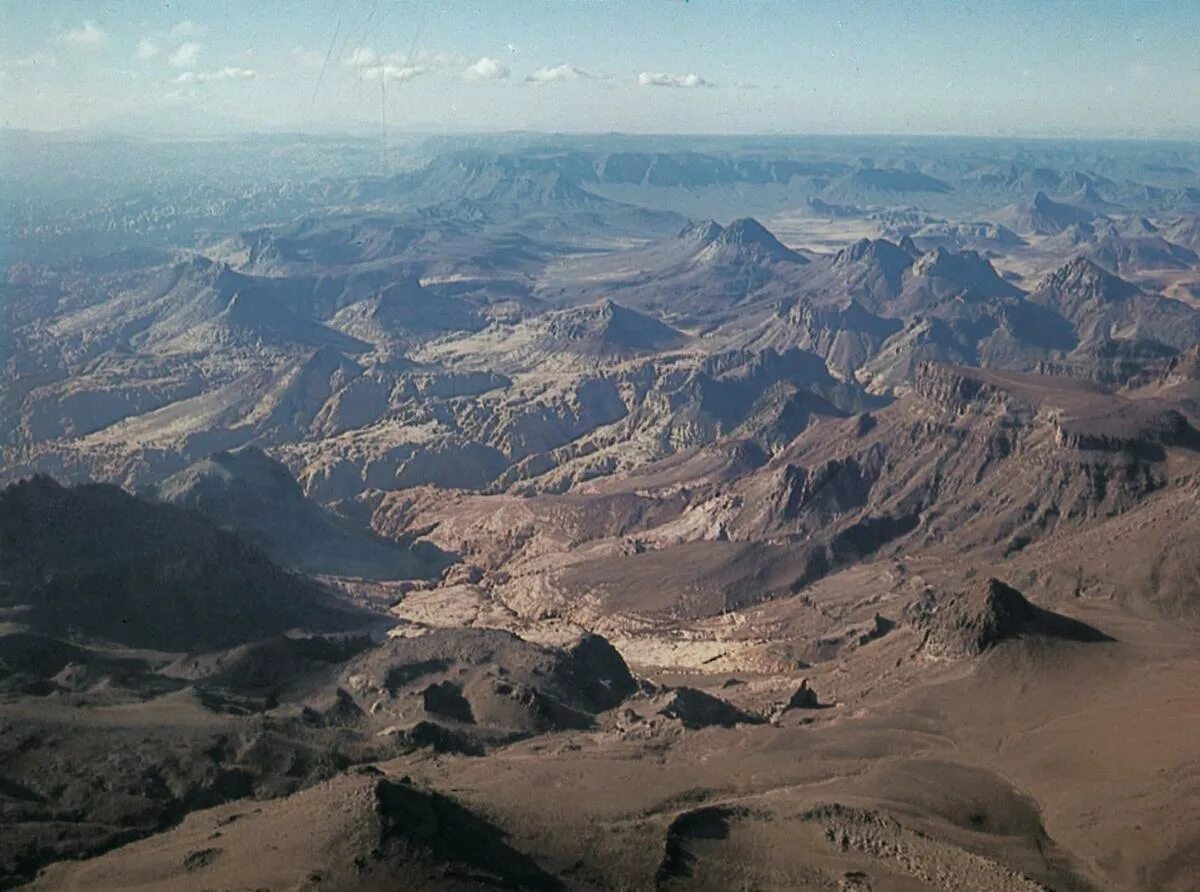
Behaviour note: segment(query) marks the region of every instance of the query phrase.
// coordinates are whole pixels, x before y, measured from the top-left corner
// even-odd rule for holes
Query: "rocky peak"
[[[686,338],[680,332],[653,317],[630,309],[606,297],[593,303],[550,313],[534,325],[540,325],[547,336],[557,341],[582,343],[595,348],[613,348],[633,350],[667,349],[682,344]]]
[[[1152,237],[1159,234],[1160,229],[1144,216],[1140,216],[1128,219],[1124,225],[1125,234],[1134,237]]]
[[[953,261],[953,253],[943,246],[939,246],[917,258],[913,267],[913,272],[918,275],[944,275],[949,272],[949,268]]]
[[[955,251],[939,246],[918,258],[913,265],[912,272],[914,276],[927,279],[936,279],[948,284],[957,291],[986,297],[999,296],[1018,296],[1021,292],[1014,286],[1002,279],[990,262],[973,250]]]
[[[901,247],[886,239],[873,239],[863,238],[849,246],[838,251],[833,260],[834,267],[844,267],[863,262],[875,262],[888,271],[900,271],[909,267],[913,258]]]
[[[732,221],[719,236],[719,241],[727,245],[756,246],[772,252],[788,250],[769,231],[753,218],[740,218]]]
[[[1075,202],[1079,204],[1090,205],[1104,205],[1108,203],[1105,200],[1097,191],[1092,181],[1088,178],[1073,195],[1072,197]]]
[[[921,252],[911,237],[906,234],[901,239],[899,243],[899,248],[909,256],[915,259],[920,256]]]
[[[169,478],[159,485],[155,494],[161,501],[207,513],[212,501],[223,502],[237,495],[243,499],[249,496],[280,508],[303,501],[301,488],[285,466],[253,445],[229,451],[217,452]]]
[[[679,232],[677,237],[682,240],[695,241],[705,245],[710,244],[722,234],[723,228],[714,220],[709,219],[691,223]]]
[[[1127,299],[1139,293],[1139,289],[1134,285],[1105,270],[1082,255],[1073,259],[1043,279],[1038,290],[1075,298],[1107,302]]]

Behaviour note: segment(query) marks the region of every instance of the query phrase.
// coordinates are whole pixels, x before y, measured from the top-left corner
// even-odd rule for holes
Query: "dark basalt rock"
[[[809,684],[809,680],[805,677],[797,689],[788,700],[786,709],[816,709],[821,707],[817,694]]]
[[[472,724],[474,720],[470,703],[463,695],[460,686],[448,681],[428,685],[422,692],[423,704],[426,712],[442,716],[466,724]]]
[[[976,656],[1008,640],[1031,636],[1080,642],[1112,641],[1109,636],[1081,622],[1043,609],[1029,602],[1019,591],[996,579],[989,579],[981,588],[959,595],[940,605],[928,597],[910,607],[910,623],[926,631],[922,650],[931,656],[949,659],[963,659]]]
[[[683,687],[672,690],[665,705],[659,710],[659,714],[675,719],[689,729],[696,729],[713,726],[732,727],[738,724],[759,724],[763,722],[762,718],[746,712],[721,699],[692,688]]]
[[[602,711],[616,706],[637,690],[637,684],[620,654],[604,637],[588,633],[569,649],[561,666],[562,672],[574,687],[579,697],[596,711]]]

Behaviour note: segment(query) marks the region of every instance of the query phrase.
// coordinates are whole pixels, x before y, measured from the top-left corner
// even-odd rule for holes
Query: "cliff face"
[[[1029,410],[1035,407],[1017,398],[1012,391],[1001,386],[994,380],[981,374],[977,370],[926,362],[919,365],[913,383],[913,392],[932,407],[958,415],[970,413],[981,413],[991,410],[1010,411]]]
[[[925,363],[919,368],[911,394],[877,413],[822,424],[800,435],[772,464],[736,484],[741,510],[724,524],[725,533],[734,540],[783,535],[832,543],[838,536],[890,529],[909,546],[983,547],[1015,552],[1058,531],[1076,528],[1090,519],[1115,516],[1141,503],[1170,480],[1173,447],[1192,443],[1197,435],[1181,413],[1156,400],[1131,400],[1089,384]]]

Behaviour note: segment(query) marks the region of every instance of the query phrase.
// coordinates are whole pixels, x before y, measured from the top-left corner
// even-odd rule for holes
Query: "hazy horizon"
[[[1200,7],[1184,2],[1013,3],[1000,7],[924,1],[890,5],[694,2],[578,3],[381,2],[346,0],[293,6],[182,2],[163,8],[122,2],[5,4],[0,12],[0,123],[5,129],[214,133],[219,132],[526,132],[667,134],[956,136],[1103,139],[1188,139],[1200,136],[1200,62],[1189,40],[1200,25]]]

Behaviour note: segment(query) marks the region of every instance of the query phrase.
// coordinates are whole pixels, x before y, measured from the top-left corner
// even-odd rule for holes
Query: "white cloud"
[[[255,70],[231,66],[227,66],[221,69],[207,72],[186,71],[175,77],[174,84],[200,84],[221,82],[225,81],[250,80],[256,78],[257,74]]]
[[[509,68],[494,58],[482,57],[463,71],[464,79],[472,81],[497,80],[508,78],[510,74]]]
[[[180,45],[171,55],[168,60],[169,65],[176,68],[194,68],[197,62],[199,54],[202,49],[202,44],[195,42],[187,42]]]
[[[343,59],[343,64],[350,68],[365,69],[391,65],[395,68],[420,68],[424,71],[439,68],[455,68],[470,65],[473,58],[460,53],[438,51],[423,49],[411,53],[401,52],[381,54],[369,47],[362,46],[355,49]]]
[[[356,68],[366,68],[375,67],[380,64],[380,57],[375,51],[367,47],[358,47],[344,60],[344,64],[349,67]]]
[[[362,79],[373,81],[382,80],[405,82],[425,73],[429,70],[423,66],[404,66],[388,63],[380,65],[358,69]]]
[[[173,39],[180,39],[200,36],[205,33],[206,28],[198,24],[194,20],[188,19],[180,22],[173,27],[169,33],[169,37]]]
[[[152,60],[160,54],[161,49],[155,41],[147,38],[142,38],[138,42],[135,54],[135,58],[142,61]]]
[[[97,49],[103,47],[107,42],[107,34],[102,27],[95,22],[90,20],[84,22],[81,27],[68,30],[59,39],[59,43],[63,45],[85,49]]]
[[[169,91],[162,96],[162,102],[167,105],[179,105],[190,101],[196,99],[199,95],[195,89],[174,89]]]
[[[463,64],[462,57],[446,54],[440,54],[423,51],[414,54],[396,53],[381,55],[369,47],[358,47],[345,58],[343,64],[354,69],[361,79],[373,81],[382,80],[404,82],[426,73],[434,67],[440,67],[450,64]]]
[[[637,81],[639,86],[651,86],[685,88],[705,87],[713,85],[702,77],[693,73],[682,75],[677,75],[649,72],[642,72],[638,77]]]
[[[316,50],[309,50],[299,46],[294,46],[290,52],[291,57],[296,63],[305,67],[314,68],[319,68],[324,64],[325,55]]]
[[[421,65],[428,68],[453,68],[467,65],[473,61],[471,57],[461,53],[421,49],[410,54],[406,53],[393,53],[384,58],[394,64],[404,64]]]
[[[574,81],[585,79],[590,79],[594,76],[570,64],[561,64],[556,66],[543,67],[538,69],[526,76],[525,81],[531,83],[543,84]]]

